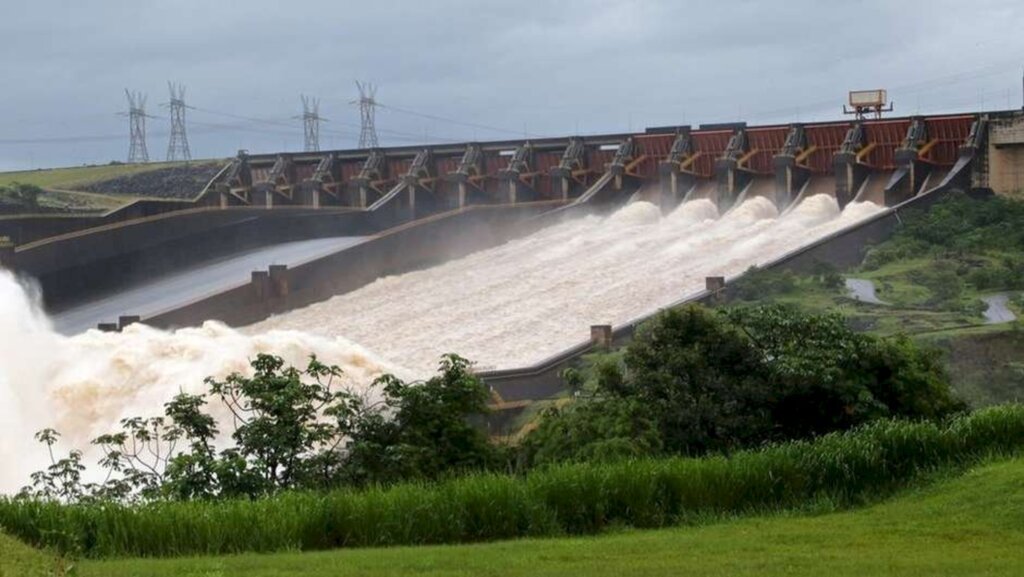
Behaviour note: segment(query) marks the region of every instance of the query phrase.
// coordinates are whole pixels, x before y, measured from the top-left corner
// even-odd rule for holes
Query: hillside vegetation
[[[199,161],[187,165],[179,163],[116,164],[0,173],[0,189],[6,189],[20,185],[27,185],[43,189],[38,196],[38,202],[27,205],[13,194],[0,194],[0,216],[24,214],[79,214],[108,212],[138,198],[189,200],[195,197],[223,164],[218,161]]]
[[[164,163],[157,162],[142,164],[126,164],[122,163],[103,165],[6,172],[0,172],[0,185],[18,182],[36,185],[45,188],[52,188],[68,190],[75,190],[87,185],[101,181],[123,176],[142,173],[176,165],[173,163]]]
[[[945,352],[945,363],[957,392],[974,407],[1024,399],[1024,325],[1020,322],[1024,315],[1024,201],[999,197],[978,201],[962,195],[952,195],[926,212],[907,211],[903,216],[904,226],[889,240],[869,249],[860,265],[839,271],[823,265],[818,270],[799,274],[786,271],[753,271],[739,283],[731,305],[785,303],[813,311],[839,312],[855,330],[881,335],[907,334],[919,344],[936,347]],[[1016,321],[990,324],[983,315],[987,305],[981,299],[998,294],[1007,295],[1007,308],[1018,317]],[[882,305],[855,300],[844,286],[844,277],[872,281]]]
[[[522,577],[580,575],[619,577],[629,575],[751,576],[862,577],[866,575],[1017,576],[1024,561],[1024,459],[980,465],[964,475],[905,492],[890,501],[847,512],[830,512],[827,503],[804,511],[731,520],[697,526],[647,531],[623,531],[608,535],[557,539],[528,539],[490,544],[394,548],[167,559],[132,559],[77,562],[80,577],[230,577],[389,575]],[[51,575],[52,558],[0,537],[0,576]]]
[[[77,504],[21,499],[0,501],[0,527],[30,543],[92,558],[170,556],[468,542],[536,536],[592,534],[623,526],[653,528],[719,517],[807,507],[823,502],[835,507],[848,507],[884,496],[938,469],[958,468],[990,456],[1016,454],[1024,445],[1024,406],[1006,406],[977,412],[942,425],[881,420],[853,431],[721,456],[565,464],[534,471],[524,477],[478,473],[433,483],[404,483],[391,486],[317,493],[291,491],[256,500],[174,501],[122,504],[106,501],[85,501]]]

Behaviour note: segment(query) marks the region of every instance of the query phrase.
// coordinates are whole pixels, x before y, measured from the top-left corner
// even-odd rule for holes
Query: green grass
[[[14,182],[37,185],[41,187],[65,190],[74,190],[78,187],[121,176],[130,175],[173,166],[175,163],[163,163],[105,165],[61,168],[10,172],[0,172],[0,185],[5,185]]]
[[[533,472],[525,478],[480,473],[433,484],[412,483],[384,489],[346,490],[323,494],[291,493],[255,501],[159,502],[143,505],[87,504],[68,506],[57,503],[19,500],[0,501],[0,527],[31,544],[81,552],[89,558],[168,556],[470,542],[537,536],[592,534],[623,527],[651,528],[729,516],[799,508],[823,501],[842,508],[886,495],[938,469],[964,466],[988,455],[1012,455],[1024,446],[1024,406],[1008,405],[974,413],[945,424],[878,421],[854,431],[828,435],[813,441],[782,444],[722,457],[651,459],[602,464],[567,464]]]
[[[409,575],[432,576],[544,576],[585,575],[619,577],[626,575],[748,576],[753,577],[798,576],[862,577],[868,575],[959,576],[964,575],[1017,576],[1024,565],[1024,459],[979,465],[964,475],[903,492],[890,501],[847,512],[789,513],[730,520],[705,525],[646,531],[624,530],[603,536],[550,539],[528,539],[476,545],[407,547],[303,553],[290,552],[267,555],[83,561],[77,566],[80,577],[277,577],[300,574],[308,577]]]
[[[120,194],[113,195],[86,192],[77,189],[84,186],[118,177],[132,175],[175,166],[180,163],[155,162],[144,164],[122,164],[45,169],[28,171],[0,172],[0,186],[16,182],[36,185],[47,189],[39,198],[40,205],[46,209],[58,211],[57,214],[103,213],[120,207],[136,199],[147,197]]]
[[[4,534],[0,534],[0,577],[16,577],[42,575],[54,574],[55,558],[30,547]]]

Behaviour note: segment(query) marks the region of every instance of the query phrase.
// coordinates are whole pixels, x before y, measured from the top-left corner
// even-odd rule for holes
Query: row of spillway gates
[[[803,196],[821,193],[834,194],[841,207],[854,200],[869,200],[890,205],[906,200],[952,174],[959,161],[970,159],[986,138],[989,115],[972,114],[842,122],[752,126],[742,123],[654,128],[643,133],[330,152],[250,155],[243,151],[205,188],[200,203],[215,206],[342,206],[395,212],[403,220],[473,204],[585,199],[597,204],[603,199],[636,193],[667,208],[690,198],[710,198],[724,210],[746,196],[766,196],[782,210]]]

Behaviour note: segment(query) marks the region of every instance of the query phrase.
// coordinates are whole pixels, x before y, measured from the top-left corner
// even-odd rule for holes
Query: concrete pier
[[[598,348],[607,349],[611,348],[613,335],[611,325],[592,325],[590,329],[590,340],[594,347]]]

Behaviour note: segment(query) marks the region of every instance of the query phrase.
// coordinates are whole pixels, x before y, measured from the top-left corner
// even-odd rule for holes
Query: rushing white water
[[[28,481],[28,474],[45,466],[45,451],[32,439],[33,432],[50,426],[64,434],[62,448],[88,449],[89,439],[114,430],[122,417],[161,415],[164,403],[179,391],[197,393],[205,391],[204,378],[210,376],[221,378],[233,372],[249,373],[248,360],[260,352],[273,352],[291,364],[302,367],[312,353],[325,362],[343,367],[346,375],[342,385],[357,390],[365,386],[384,371],[408,377],[401,369],[392,368],[369,352],[342,338],[328,338],[291,331],[272,331],[251,337],[218,323],[209,322],[200,327],[167,332],[140,325],[128,326],[123,333],[105,333],[93,330],[71,337],[59,336],[29,294],[7,271],[0,271],[0,421],[0,493],[13,491]],[[229,421],[216,401],[209,406],[225,426]]]
[[[250,335],[273,329],[297,329],[323,335],[342,335],[420,374],[430,370],[441,353],[455,352],[477,362],[480,368],[507,368],[531,364],[588,338],[590,324],[621,324],[703,289],[705,276],[733,276],[755,264],[764,263],[881,210],[874,204],[853,204],[841,215],[834,199],[824,194],[808,198],[782,219],[769,199],[753,197],[718,219],[716,207],[707,200],[689,202],[663,218],[656,206],[642,201],[630,204],[606,218],[585,217],[545,229],[531,236],[425,270],[380,279],[358,290],[272,318],[244,329]]]
[[[637,201],[604,218],[586,216],[553,226],[532,235],[425,270],[380,279],[356,291],[237,330],[215,323],[168,333],[136,324],[119,333],[86,332],[69,338],[56,333],[32,296],[9,274],[0,270],[0,466],[0,492],[10,491],[25,483],[29,472],[41,468],[45,454],[32,440],[33,431],[52,426],[65,434],[66,446],[84,448],[89,439],[114,429],[121,417],[159,415],[165,402],[178,391],[202,392],[204,378],[248,369],[247,361],[259,352],[272,352],[299,366],[311,353],[345,370],[348,387],[358,389],[386,370],[404,377],[423,376],[434,370],[440,354],[453,351],[477,362],[480,368],[528,365],[588,338],[589,324],[621,324],[701,290],[706,276],[739,274],[752,265],[766,262],[881,210],[871,203],[851,204],[841,215],[833,198],[823,195],[809,197],[783,218],[765,198],[751,198],[721,217],[713,204],[705,200],[688,202],[664,218],[653,204]]]

